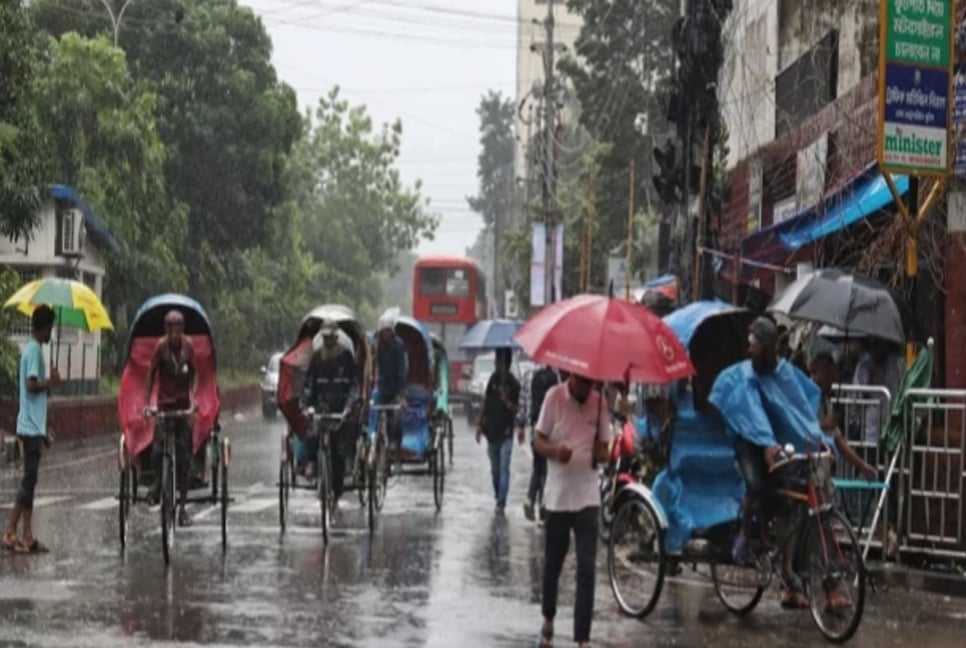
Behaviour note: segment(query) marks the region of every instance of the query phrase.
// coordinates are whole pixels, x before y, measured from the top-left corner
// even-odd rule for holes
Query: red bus
[[[420,257],[415,264],[413,290],[413,315],[443,340],[450,362],[451,398],[458,401],[462,396],[460,386],[463,368],[471,364],[472,358],[457,347],[465,332],[478,321],[487,317],[488,307],[484,273],[474,261],[466,257],[438,255]]]

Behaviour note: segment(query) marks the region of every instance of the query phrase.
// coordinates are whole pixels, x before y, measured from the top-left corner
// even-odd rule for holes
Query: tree
[[[33,109],[32,84],[38,62],[34,28],[21,2],[17,1],[0,2],[0,207],[0,235],[16,239],[29,236],[36,222],[37,210],[44,194],[46,149],[43,134],[36,121]]]
[[[69,32],[58,40],[50,39],[46,65],[39,72],[36,84],[37,118],[58,154],[51,162],[51,179],[76,187],[123,243],[121,252],[107,255],[104,294],[117,330],[124,332],[136,308],[148,295],[186,288],[187,274],[176,259],[185,241],[185,217],[183,208],[168,198],[164,181],[165,152],[155,122],[156,96],[130,78],[123,53],[104,38],[90,40]]]
[[[582,17],[582,27],[575,44],[575,56],[566,57],[560,63],[560,69],[573,84],[580,107],[580,123],[595,140],[612,148],[601,158],[597,182],[598,240],[603,249],[612,248],[625,239],[627,225],[629,168],[631,159],[635,159],[635,200],[645,209],[658,201],[652,198],[653,150],[668,134],[666,91],[674,70],[674,63],[671,34],[680,10],[679,0],[567,0],[568,8]],[[594,255],[595,274],[603,273],[603,255]]]
[[[363,106],[349,106],[336,88],[320,101],[313,118],[306,121],[306,133],[293,155],[291,173],[293,199],[304,217],[304,243],[306,251],[316,263],[313,281],[324,289],[329,301],[338,300],[362,312],[372,313],[381,301],[379,274],[396,274],[400,253],[414,249],[421,239],[432,239],[439,218],[429,213],[418,182],[412,187],[404,186],[397,167],[403,128],[398,121],[377,131]]]

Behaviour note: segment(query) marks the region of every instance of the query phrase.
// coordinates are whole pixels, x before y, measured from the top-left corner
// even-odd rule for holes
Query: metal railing
[[[907,498],[900,548],[901,552],[920,553],[939,557],[966,558],[966,528],[964,524],[966,493],[966,390],[914,389],[906,393],[903,439],[907,448],[904,471],[907,475],[908,485],[903,495]]]
[[[901,498],[897,495],[902,492],[903,476],[901,459],[902,445],[890,456],[878,443],[891,413],[892,397],[888,389],[882,386],[848,385],[834,385],[832,396],[832,404],[840,414],[840,429],[843,436],[853,450],[867,463],[878,470],[878,482],[866,482],[857,467],[844,460],[837,461],[835,478],[847,485],[839,488],[839,500],[863,546],[863,553],[866,558],[871,547],[884,550],[885,555],[891,553],[895,543],[890,541],[890,529],[894,534],[901,516],[899,509]]]

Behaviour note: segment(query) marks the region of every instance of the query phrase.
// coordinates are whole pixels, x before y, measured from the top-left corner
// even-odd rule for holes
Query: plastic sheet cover
[[[679,552],[695,531],[704,530],[737,519],[745,490],[744,483],[736,467],[733,438],[726,432],[724,423],[716,416],[695,411],[688,395],[678,400],[678,409],[674,424],[671,454],[668,467],[657,476],[652,489],[655,497],[666,513],[669,525],[665,539],[667,551]]]
[[[432,391],[417,385],[410,385],[406,391],[407,407],[402,411],[403,433],[401,449],[414,454],[421,459],[425,456],[426,449],[428,444],[430,427],[429,416],[429,405],[434,396]],[[375,432],[378,420],[378,412],[370,409],[368,428],[371,434]],[[373,402],[378,403],[378,388],[373,393]]]
[[[714,384],[709,399],[725,420],[729,434],[763,447],[792,444],[798,452],[817,451],[821,442],[834,450],[834,442],[820,430],[817,414],[821,395],[817,386],[795,366],[782,360],[774,372],[766,376],[759,376],[753,369],[750,361],[743,361],[721,372]]]

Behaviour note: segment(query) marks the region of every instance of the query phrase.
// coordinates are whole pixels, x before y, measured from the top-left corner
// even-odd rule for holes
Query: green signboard
[[[953,4],[950,0],[881,0],[880,27],[879,108],[877,159],[885,169],[896,172],[929,175],[943,175],[948,173],[950,160],[950,128],[952,88]]]

